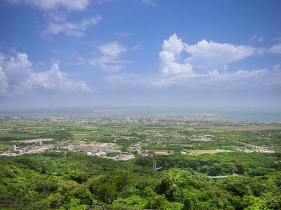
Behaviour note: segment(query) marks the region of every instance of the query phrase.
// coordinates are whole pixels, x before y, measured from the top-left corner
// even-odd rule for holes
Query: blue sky
[[[208,1],[204,0],[79,0],[75,1],[61,0],[0,0],[0,109],[15,108],[97,106],[174,106],[227,108],[259,107],[266,108],[281,107],[281,0],[249,0],[245,1],[219,0]]]

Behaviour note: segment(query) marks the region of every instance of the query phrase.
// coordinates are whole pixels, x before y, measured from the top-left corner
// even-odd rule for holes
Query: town
[[[281,122],[266,122],[240,121],[221,119],[217,115],[209,114],[175,115],[142,115],[138,114],[132,115],[74,114],[24,114],[22,115],[0,115],[0,137],[2,141],[0,146],[1,156],[15,156],[24,154],[39,153],[48,150],[62,151],[83,152],[90,156],[98,156],[104,158],[113,159],[119,161],[126,161],[135,157],[135,155],[147,156],[170,155],[175,153],[190,154],[196,154],[237,151],[248,152],[273,153],[277,147],[271,139],[273,134],[281,128]],[[269,133],[263,131],[269,129],[273,130]]]

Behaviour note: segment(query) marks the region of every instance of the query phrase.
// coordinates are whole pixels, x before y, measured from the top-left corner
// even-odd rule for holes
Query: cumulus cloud
[[[192,57],[189,57],[188,60],[191,61],[198,59],[198,58],[203,59],[211,60],[216,62],[220,61],[220,63],[226,63],[238,61],[246,58],[253,55],[258,51],[254,48],[249,46],[237,46],[230,44],[225,44],[227,43],[222,44],[213,42],[207,42],[206,40],[202,40],[195,45],[191,45],[185,44],[185,51],[186,51],[192,55]],[[222,61],[219,60],[224,60]]]
[[[162,73],[166,74],[171,73],[173,74],[178,73],[187,72],[192,73],[192,65],[188,63],[180,63],[180,54],[184,48],[184,44],[183,44],[181,39],[178,39],[177,34],[173,34],[168,40],[164,40],[162,47],[163,50],[159,53],[159,55],[161,63]]]
[[[62,7],[69,10],[83,10],[89,5],[90,1],[88,0],[71,1],[67,0],[5,0],[6,2],[14,4],[23,3],[40,8],[44,10],[52,10],[57,9],[60,7]]]
[[[161,65],[161,74],[157,74],[144,76],[140,76],[124,74],[115,74],[107,76],[105,79],[109,84],[124,85],[131,85],[129,86],[139,85],[147,87],[170,87],[174,86],[204,89],[212,88],[237,89],[273,88],[281,85],[281,74],[279,70],[280,64],[276,64],[272,70],[266,69],[257,69],[249,71],[241,69],[239,70],[228,70],[228,64],[242,60],[252,56],[262,55],[266,50],[245,45],[235,45],[224,43],[223,44],[210,41],[203,40],[194,45],[189,45],[185,43],[174,34],[167,39],[163,41],[162,50],[159,54]],[[279,43],[270,48],[270,52],[275,53],[279,53]]]
[[[87,87],[85,83],[81,81],[77,81],[69,78],[67,74],[61,71],[60,70],[58,65],[57,64],[53,64],[50,70],[44,72],[34,73],[30,75],[25,84],[28,88],[33,88],[35,87],[42,88],[50,90],[58,90],[63,92],[67,92],[86,91],[86,92],[91,91],[90,88]]]
[[[228,64],[240,61],[251,56],[260,56],[267,50],[244,45],[235,45],[224,43],[223,44],[210,41],[203,40],[194,45],[189,45],[185,43],[174,34],[168,39],[163,41],[162,50],[159,54],[161,65],[161,73],[151,75],[119,74],[112,74],[105,77],[105,81],[112,85],[139,86],[150,88],[162,88],[179,87],[188,88],[191,90],[209,90],[210,88],[214,90],[255,90],[259,89],[267,90],[276,88],[280,90],[281,84],[281,78],[280,63],[276,64],[272,69],[236,70],[228,68]],[[279,53],[279,43],[270,48],[270,52],[275,53]]]
[[[107,72],[117,72],[121,69],[125,67],[124,65],[131,63],[130,61],[122,60],[119,58],[121,53],[127,52],[127,48],[123,46],[118,42],[114,41],[109,43],[97,46],[96,47],[101,55],[100,57],[95,57],[91,59],[89,59],[89,63],[93,66],[98,66],[103,70]]]
[[[168,40],[164,40],[162,47],[164,51],[170,52],[177,56],[181,53],[184,48],[184,44],[183,44],[181,39],[178,38],[176,34],[174,34],[168,38],[170,39]]]
[[[37,72],[32,69],[32,63],[28,59],[27,54],[23,53],[18,53],[8,61],[4,62],[3,66],[0,66],[0,91],[1,95],[5,95],[26,94],[32,92],[36,92],[40,93],[43,89],[45,91],[68,92],[78,92],[80,91],[87,92],[91,91],[83,81],[79,81],[69,78],[67,74],[59,70],[59,66],[57,64],[53,64],[53,65],[49,71],[41,72]]]
[[[31,68],[32,64],[28,59],[28,58],[27,54],[23,53],[17,53],[15,57],[13,57],[8,61],[4,64],[4,71],[10,85],[15,86],[22,83],[22,82],[26,80],[31,72],[30,66]]]
[[[174,34],[167,39],[169,40],[164,40],[162,47],[163,50],[159,53],[160,58],[161,62],[162,73],[175,73],[190,72],[188,73],[197,72],[206,73],[215,69],[220,70],[226,70],[227,64],[239,61],[254,55],[261,55],[266,51],[263,49],[255,48],[250,46],[244,45],[237,46],[235,45],[224,43],[223,44],[210,41],[203,40],[194,45],[190,45],[185,43]],[[185,58],[183,57],[184,51],[186,55],[187,54]]]
[[[193,64],[195,66],[204,66],[207,70],[214,69],[221,69],[226,64],[227,64],[239,61],[254,55],[262,54],[264,50],[260,49],[254,48],[250,46],[236,46],[231,44],[223,43],[223,44],[210,41],[203,40],[194,45],[190,45],[186,44],[184,50],[192,56],[186,58],[186,62]]]

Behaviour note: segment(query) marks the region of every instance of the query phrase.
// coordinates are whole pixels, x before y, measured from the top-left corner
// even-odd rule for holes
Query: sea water
[[[273,108],[269,109],[263,108],[237,108],[233,109],[227,108],[205,108],[183,107],[159,107],[153,106],[155,107],[79,107],[57,108],[39,108],[33,109],[11,110],[0,110],[0,114],[91,114],[104,115],[102,114],[111,115],[129,115],[134,114],[147,115],[151,114],[156,115],[177,115],[200,114],[212,114],[216,115],[219,119],[234,120],[258,121],[277,122],[281,122],[281,108]]]

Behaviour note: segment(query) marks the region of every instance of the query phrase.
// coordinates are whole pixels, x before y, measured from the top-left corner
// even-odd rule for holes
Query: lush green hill
[[[209,154],[194,156],[176,154],[176,155],[153,157],[139,157],[127,162],[118,162],[97,157],[87,156],[83,153],[61,152],[59,153],[49,151],[41,154],[25,155],[14,157],[0,157],[0,209],[94,209],[98,206],[105,206],[114,209],[203,209],[281,209],[281,172],[280,153],[270,154],[253,153],[249,154],[240,152]],[[157,161],[157,165],[163,167],[162,171],[155,172],[152,168],[153,159]],[[229,175],[223,179],[212,179],[208,177],[218,175]]]

